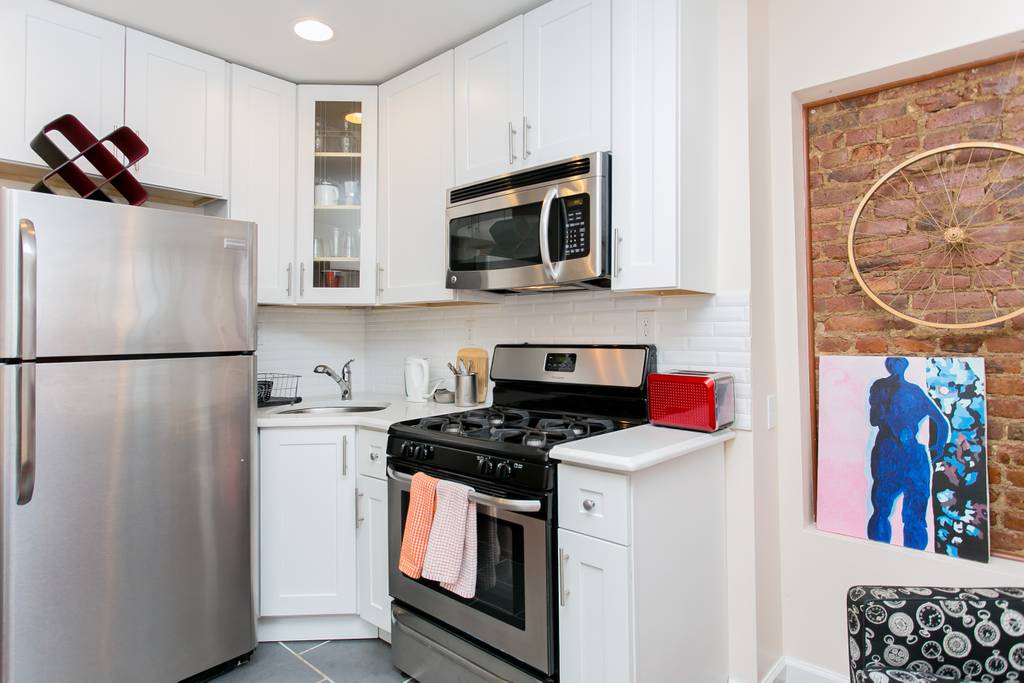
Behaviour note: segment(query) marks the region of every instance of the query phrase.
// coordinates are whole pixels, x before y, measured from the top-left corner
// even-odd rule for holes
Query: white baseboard
[[[836,673],[818,666],[789,657],[783,657],[778,660],[761,681],[763,683],[849,683],[849,675]]]
[[[257,638],[259,642],[276,641],[356,639],[377,638],[379,634],[378,629],[355,615],[336,616],[332,615],[318,616],[276,617],[261,617],[257,623]]]

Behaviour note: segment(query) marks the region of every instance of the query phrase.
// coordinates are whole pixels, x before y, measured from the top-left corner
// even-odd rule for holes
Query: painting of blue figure
[[[985,387],[984,364],[981,358],[822,356],[819,365],[817,527],[824,530],[925,551],[984,562],[989,557]]]

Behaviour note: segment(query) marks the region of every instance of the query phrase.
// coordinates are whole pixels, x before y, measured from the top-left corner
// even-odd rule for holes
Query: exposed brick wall
[[[1024,146],[1024,56],[1016,63],[1011,59],[808,109],[811,284],[814,327],[814,347],[817,354],[979,355],[985,358],[988,381],[989,451],[992,551],[1024,557],[1024,316],[998,326],[966,331],[939,330],[908,323],[882,310],[859,289],[848,264],[846,240],[850,221],[861,197],[881,175],[900,162],[922,151],[959,141],[1000,141]],[[916,238],[894,236],[888,242],[889,251],[912,253],[919,246],[909,242]]]

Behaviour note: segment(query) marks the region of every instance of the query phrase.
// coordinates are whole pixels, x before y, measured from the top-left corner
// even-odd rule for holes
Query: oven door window
[[[542,203],[536,202],[452,219],[449,224],[449,255],[450,269],[454,271],[484,271],[537,265],[541,264],[539,225]],[[556,199],[549,216],[548,241],[551,258],[554,262],[588,256],[590,252],[589,225],[590,199],[587,193]]]
[[[525,576],[524,531],[522,526],[486,514],[486,508],[477,505],[477,531],[478,553],[476,595],[471,599],[465,599],[442,588],[439,583],[421,578],[417,582],[450,598],[470,606],[474,609],[520,629],[525,629],[526,622],[525,605]],[[409,501],[409,491],[402,491],[402,533],[404,534]]]

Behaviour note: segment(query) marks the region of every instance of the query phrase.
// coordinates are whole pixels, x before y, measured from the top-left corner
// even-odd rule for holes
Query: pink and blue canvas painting
[[[817,527],[822,530],[982,562],[989,559],[989,509],[987,467],[987,424],[984,362],[982,358],[940,357],[822,356],[819,363],[818,432]]]

